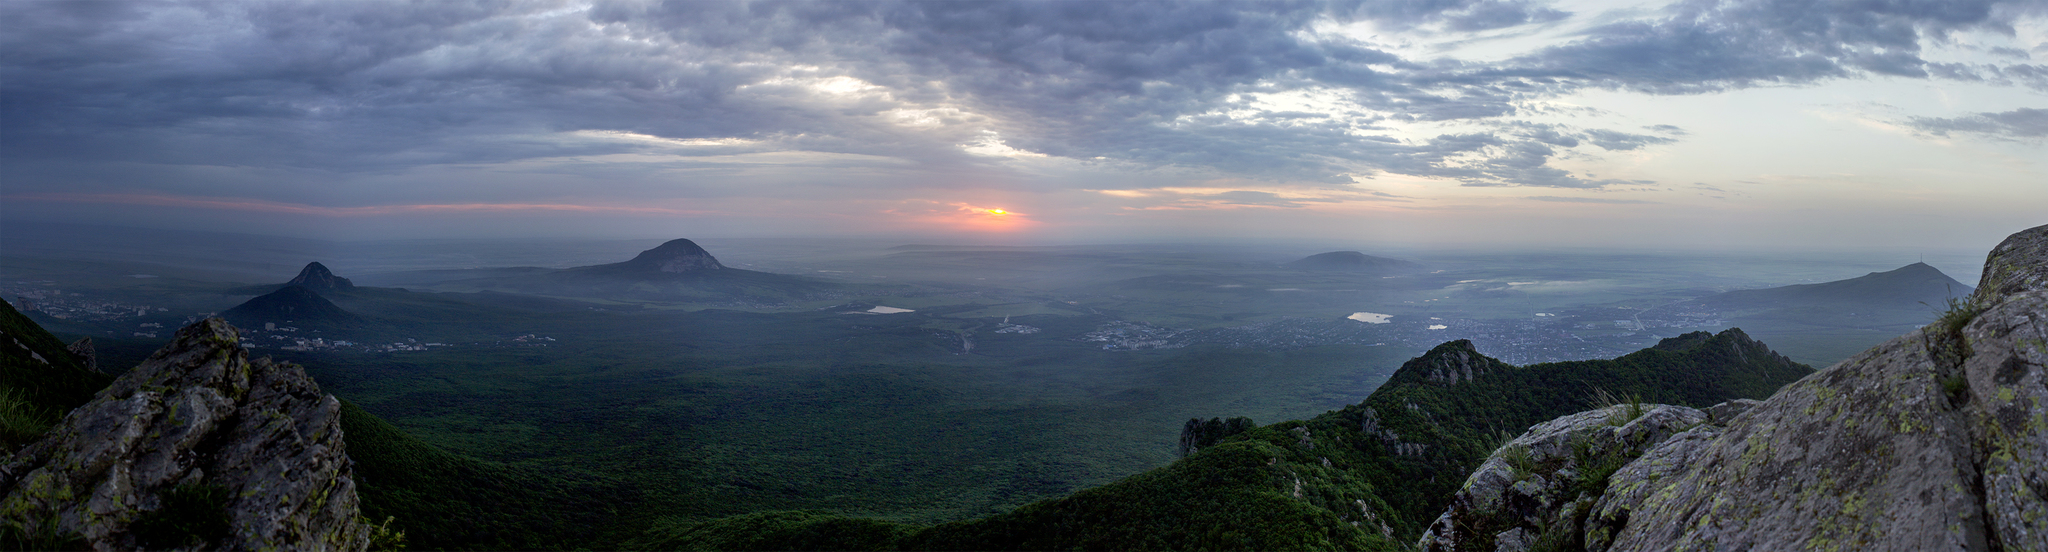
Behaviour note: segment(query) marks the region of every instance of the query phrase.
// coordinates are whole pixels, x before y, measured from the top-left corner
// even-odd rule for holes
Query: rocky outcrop
[[[91,337],[83,337],[67,346],[67,351],[72,354],[82,367],[93,372],[102,372],[97,363],[97,354]]]
[[[337,276],[319,262],[309,262],[296,277],[285,284],[285,286],[300,286],[314,291],[323,293],[350,290],[355,287],[351,281],[346,278]]]
[[[1419,359],[1427,362],[1424,374],[1427,381],[1451,385],[1455,385],[1462,381],[1470,382],[1491,372],[1511,368],[1510,366],[1480,354],[1469,340],[1460,339],[1441,344]]]
[[[1978,290],[1934,323],[1795,382],[1758,404],[1711,408],[1715,420],[1662,441],[1614,473],[1581,525],[1558,539],[1593,550],[2048,550],[2048,367],[2048,225],[2013,235],[1990,254]],[[1515,549],[1515,535],[1495,535],[1494,542],[1456,549]],[[1543,520],[1570,516],[1570,507],[1551,507],[1530,514]]]
[[[1445,512],[1426,530],[1419,547],[1431,551],[1528,550],[1538,546],[1556,550],[1568,540],[1576,541],[1589,512],[1606,489],[1609,475],[1667,439],[1707,422],[1710,415],[1697,409],[1668,405],[1623,404],[1566,416],[1538,425],[1497,449],[1466,481]]]
[[[95,549],[360,550],[366,547],[370,528],[361,522],[350,464],[342,442],[338,400],[322,393],[299,366],[248,359],[234,328],[220,319],[208,319],[179,330],[175,340],[71,413],[42,439],[0,464],[0,524],[13,533],[82,540]]]

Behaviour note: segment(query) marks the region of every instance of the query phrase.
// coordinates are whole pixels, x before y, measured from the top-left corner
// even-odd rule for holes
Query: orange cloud
[[[941,227],[951,231],[994,233],[1014,232],[1039,226],[1040,222],[1032,219],[1028,214],[1000,207],[982,206],[965,203],[941,203],[930,201],[921,201],[908,205],[904,205],[884,210],[898,224],[922,228]]]

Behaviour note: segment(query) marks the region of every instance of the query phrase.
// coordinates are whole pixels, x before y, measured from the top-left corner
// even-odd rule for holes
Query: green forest
[[[504,349],[466,359],[479,371],[530,365],[557,369],[469,382],[388,357],[332,365],[314,356],[302,360],[323,384],[368,399],[409,420],[445,420],[402,430],[354,401],[343,402],[343,426],[366,518],[390,521],[414,549],[537,549],[616,548],[662,550],[1403,549],[1430,522],[1469,472],[1506,438],[1537,422],[1623,400],[1703,406],[1734,398],[1760,398],[1810,372],[1734,329],[1715,334],[1696,331],[1616,359],[1513,366],[1479,354],[1468,341],[1450,341],[1404,363],[1363,400],[1310,417],[1260,426],[1237,411],[1183,420],[1179,442],[1164,437],[1147,446],[1170,458],[1160,467],[1086,486],[1051,477],[1088,460],[1029,454],[1069,430],[1026,408],[992,409],[949,406],[962,392],[941,384],[933,366],[859,365],[829,367],[804,377],[772,360],[805,352],[767,350],[737,375],[655,368],[651,361],[580,351]],[[4,392],[9,449],[18,448],[112,378],[78,369],[48,370],[27,355],[78,363],[56,338],[9,308],[4,331],[25,346],[8,351]],[[1236,351],[1182,352],[1155,361],[1204,362],[1192,368],[1171,363],[1150,368],[1158,381],[1220,371],[1220,364],[1294,365],[1356,351],[1310,349],[1283,354]],[[988,451],[916,450],[915,441],[863,443],[833,436],[882,434],[900,432],[979,431]],[[502,429],[527,443],[492,457],[473,453],[510,440],[507,435],[465,433],[459,416],[536,420],[542,411],[550,426]],[[906,503],[947,495],[947,487],[979,494],[912,517],[860,513],[906,511]],[[783,422],[770,425],[755,409],[723,410],[715,405],[729,400],[772,401]],[[549,363],[576,356],[596,378],[580,380]],[[744,448],[759,439],[813,439],[814,447]],[[577,400],[600,397],[643,408],[576,408]],[[744,383],[750,377],[774,379],[788,387],[768,395]],[[678,378],[696,377],[691,398],[665,395]],[[832,465],[850,447],[871,459],[862,465]],[[1156,422],[1133,435],[1171,435],[1173,424]],[[743,324],[727,324],[731,340],[762,331]],[[811,456],[751,457],[770,450],[811,451]],[[794,494],[806,489],[839,489],[827,500]],[[656,437],[682,435],[720,444]]]

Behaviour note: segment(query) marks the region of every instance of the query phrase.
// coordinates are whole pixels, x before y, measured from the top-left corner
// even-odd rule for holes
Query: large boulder
[[[1466,480],[1446,511],[1427,529],[1418,546],[1427,551],[1489,551],[1518,552],[1540,546],[1555,550],[1566,541],[1576,543],[1583,522],[1606,487],[1610,475],[1654,446],[1708,421],[1710,415],[1697,409],[1670,405],[1623,404],[1557,418],[1536,426],[1501,446]]]
[[[1559,495],[1525,484],[1465,500],[1474,504],[1529,495],[1537,506],[1503,512],[1536,521],[1585,517],[1557,539],[1588,550],[2048,550],[2048,368],[2048,225],[2013,235],[1991,253],[1976,293],[1956,303],[1936,322],[1790,384],[1762,403],[1709,408],[1711,421],[1663,440],[1615,472],[1588,511],[1578,511],[1583,499]],[[1458,535],[1456,549],[1512,550],[1542,534],[1526,535],[1529,523],[1509,527],[1496,534],[1476,535],[1433,529],[1422,545],[1441,549],[1444,534]],[[1482,476],[1501,467],[1491,459],[1471,481],[1483,483]],[[1451,521],[1473,525],[1489,517],[1468,515]],[[1541,426],[1578,423],[1569,417]],[[1539,437],[1535,431],[1516,442]]]
[[[1595,511],[1596,524],[1615,528],[1610,542],[1601,534],[1587,540],[1590,550],[1744,549],[1973,550],[2048,550],[2048,391],[2048,230],[2048,225],[2016,234],[1990,254],[1978,291],[1934,323],[1796,382],[1737,418],[1712,438],[1673,440],[1651,454],[1683,467],[1662,476],[1654,469],[1623,470],[1610,483],[1629,492],[1609,492]]]
[[[0,530],[47,544],[85,544],[97,550],[178,549],[261,550],[361,550],[367,546],[370,529],[360,518],[356,492],[342,438],[338,400],[322,392],[298,365],[248,359],[234,328],[220,319],[208,319],[179,330],[175,340],[68,415],[45,437],[0,464]]]

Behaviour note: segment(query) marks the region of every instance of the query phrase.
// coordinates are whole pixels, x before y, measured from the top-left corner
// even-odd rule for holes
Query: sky
[[[2048,1],[1951,0],[1376,0],[1361,2],[752,2],[538,1],[128,2],[0,1],[0,161],[0,217],[11,224],[55,221],[248,232],[329,239],[584,237],[871,237],[953,243],[1077,243],[1293,239],[1366,244],[1758,249],[1896,248],[1985,250],[2009,233],[2048,222]]]

